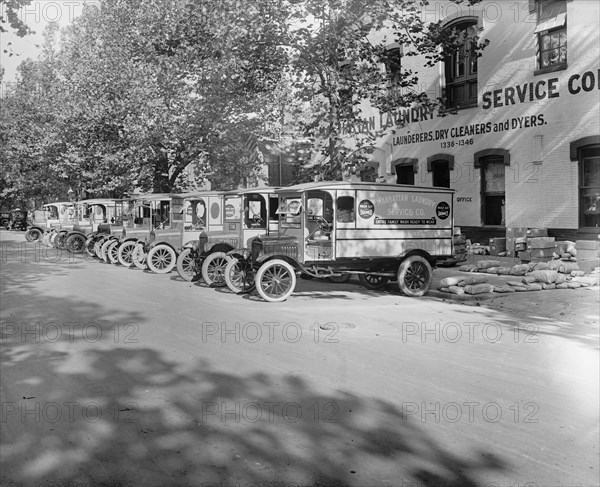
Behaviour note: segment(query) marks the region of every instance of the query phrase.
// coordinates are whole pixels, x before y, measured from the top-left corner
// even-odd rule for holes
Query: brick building
[[[448,108],[456,109],[456,113],[444,117],[418,109],[400,109],[394,113],[377,113],[365,103],[363,107],[370,128],[389,128],[388,135],[376,146],[370,166],[375,168],[380,179],[406,184],[455,188],[455,223],[477,240],[504,235],[506,227],[526,227],[547,228],[551,236],[573,239],[596,239],[600,228],[600,2],[593,0],[512,0],[508,1],[484,1],[475,7],[459,6],[444,1],[432,3],[422,11],[430,21],[441,19],[446,27],[477,31],[480,37],[490,41],[481,58],[470,57],[468,48],[450,55],[435,68],[424,68],[418,58],[402,57],[403,66],[416,68],[422,88],[432,97],[446,97]],[[397,45],[390,45],[390,49],[403,49]]]

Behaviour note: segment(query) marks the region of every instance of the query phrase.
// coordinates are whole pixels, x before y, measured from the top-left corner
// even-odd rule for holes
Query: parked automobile
[[[66,234],[68,229],[72,229],[76,219],[75,210],[75,206],[73,202],[55,202],[42,205],[41,210],[34,211],[33,222],[27,230],[25,236],[28,241],[32,242],[42,240],[48,245],[54,245],[56,237],[60,234]]]
[[[278,202],[277,189],[266,187],[230,192],[223,195],[223,231],[206,231],[200,234],[195,252],[195,270],[201,269],[201,276],[206,284],[219,287],[226,285],[225,272],[227,265],[236,259],[238,263],[232,271],[231,288],[239,292],[245,291],[246,287],[239,279],[245,275],[245,270],[247,242],[254,237],[261,234],[277,231],[276,211]]]
[[[27,220],[28,212],[19,208],[16,208],[9,211],[8,216],[8,221],[4,227],[8,230],[27,230],[28,224]]]
[[[171,195],[170,213],[171,213],[169,225],[163,228],[156,228],[152,233],[147,248],[146,260],[149,269],[156,273],[167,273],[177,267],[179,274],[186,280],[190,280],[193,275],[193,260],[189,258],[192,252],[193,242],[197,241],[200,233],[210,228],[214,230],[222,230],[223,226],[221,214],[223,192],[215,191],[201,191],[175,195]]]
[[[379,183],[321,182],[304,184],[281,189],[279,197],[279,231],[277,235],[260,235],[251,242],[251,261],[256,273],[255,282],[257,290],[263,299],[274,302],[285,300],[294,291],[297,274],[301,273],[317,278],[326,278],[346,274],[356,274],[364,286],[370,289],[382,288],[390,279],[396,280],[401,291],[408,296],[421,296],[429,290],[436,259],[453,256],[453,189],[430,188]]]
[[[129,201],[124,216],[124,227],[121,234],[116,241],[110,244],[107,250],[108,259],[111,263],[120,264],[126,267],[136,266],[145,269],[147,265],[145,257],[147,253],[149,244],[156,238],[156,232],[166,231],[170,228],[172,200],[173,195],[166,193],[152,193],[137,196]]]

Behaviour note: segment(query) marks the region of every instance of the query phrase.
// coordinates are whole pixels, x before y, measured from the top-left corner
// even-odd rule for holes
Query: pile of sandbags
[[[440,282],[440,291],[459,295],[466,294],[474,295],[485,294],[493,292],[494,286],[486,282],[486,278],[483,276],[471,276],[467,277],[461,276],[455,276],[442,279]]]

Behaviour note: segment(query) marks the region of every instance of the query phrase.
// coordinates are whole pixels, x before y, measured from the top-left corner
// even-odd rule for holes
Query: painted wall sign
[[[575,95],[600,89],[600,69],[571,74],[566,82],[566,86],[560,86],[558,77],[543,79],[483,92],[481,97],[480,107],[485,111],[524,103],[559,98],[564,94]],[[393,145],[405,145],[473,135],[478,135],[506,130],[532,127],[546,124],[544,117],[534,116],[510,118],[497,123],[490,122],[464,127],[453,133],[442,134],[437,131],[423,131],[394,137]],[[402,108],[394,112],[388,112],[370,116],[364,120],[353,125],[343,123],[341,129],[342,134],[363,133],[369,133],[388,128],[401,127],[411,124],[442,118],[432,109],[423,107]]]

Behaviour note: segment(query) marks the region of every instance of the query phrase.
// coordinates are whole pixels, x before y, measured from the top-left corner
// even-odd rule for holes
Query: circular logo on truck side
[[[448,203],[444,202],[440,202],[437,206],[436,209],[436,213],[437,217],[443,220],[447,219],[450,215],[450,207]]]
[[[229,219],[234,217],[235,215],[235,208],[233,205],[229,204],[228,203],[225,207],[225,217]]]
[[[359,204],[358,208],[359,214],[362,218],[367,219],[374,215],[374,207],[373,203],[369,200],[362,200]]]

